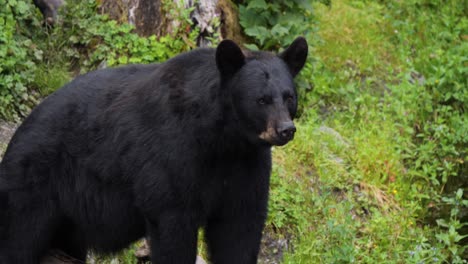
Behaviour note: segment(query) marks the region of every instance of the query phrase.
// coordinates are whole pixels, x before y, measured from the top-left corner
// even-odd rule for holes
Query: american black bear
[[[308,46],[304,38],[299,37],[281,54],[243,51],[232,41],[224,40],[215,48],[198,49],[177,56],[162,64],[134,65],[96,71],[80,76],[44,100],[24,121],[11,140],[0,167],[0,264],[37,264],[42,255],[51,248],[57,248],[84,262],[88,249],[106,253],[119,251],[133,241],[145,236],[150,238],[152,258],[156,263],[193,264],[196,258],[198,228],[204,228],[211,262],[217,264],[247,264],[256,263],[267,210],[272,145],[284,145],[293,138],[295,130],[293,122],[297,106],[297,95],[292,78],[303,68],[308,52]]]
[[[33,0],[34,4],[38,7],[42,14],[44,18],[45,23],[49,25],[51,25],[55,23],[57,19],[57,12],[60,7],[64,4],[64,0]]]

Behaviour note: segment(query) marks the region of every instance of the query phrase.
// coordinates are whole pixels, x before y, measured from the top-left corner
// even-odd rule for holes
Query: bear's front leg
[[[230,177],[225,178],[223,195],[220,206],[217,210],[212,212],[205,227],[206,235],[206,240],[210,255],[211,263],[216,264],[255,264],[257,261],[263,229],[267,214],[268,195],[269,185],[269,166],[264,166],[260,165],[257,169],[250,171],[246,170],[242,170]],[[263,164],[259,162],[256,164]]]
[[[155,221],[149,221],[148,228],[149,241],[151,250],[151,259],[153,263],[176,264],[194,264],[196,261],[198,229],[196,225],[192,219],[191,215],[183,212],[171,211],[159,215]]]
[[[210,221],[206,227],[206,239],[209,247],[211,263],[216,264],[256,264],[257,261],[264,223],[265,217],[261,215],[251,215],[249,216],[245,215],[245,217],[241,217],[230,219],[214,219]]]

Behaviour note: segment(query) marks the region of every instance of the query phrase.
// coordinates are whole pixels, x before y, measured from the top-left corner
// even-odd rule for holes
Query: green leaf
[[[445,219],[439,219],[435,221],[437,222],[437,224],[442,227],[449,227],[449,225]]]
[[[267,3],[263,0],[253,0],[248,3],[247,9],[262,9],[264,10],[268,8],[268,7]]]
[[[313,8],[312,1],[308,0],[301,0],[297,1],[299,6],[306,11],[310,13],[314,12],[313,11]]]
[[[267,20],[256,12],[252,10],[249,10],[242,6],[240,6],[239,11],[239,21],[242,27],[246,29],[254,26],[265,25]]]
[[[258,51],[259,49],[259,47],[257,45],[253,44],[244,44],[245,47],[250,50],[254,51]]]
[[[17,3],[16,10],[21,14],[25,14],[29,8],[27,4],[25,2],[21,1]]]
[[[245,31],[246,35],[254,37],[258,39],[261,45],[262,44],[263,44],[266,38],[270,35],[268,30],[265,27],[261,26],[254,26],[256,27],[247,28]]]
[[[271,32],[273,35],[282,36],[288,34],[289,32],[287,28],[282,26],[279,24],[275,25],[271,30]]]

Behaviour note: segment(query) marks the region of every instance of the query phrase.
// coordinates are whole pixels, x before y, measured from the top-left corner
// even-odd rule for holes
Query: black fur
[[[64,0],[33,0],[34,4],[38,7],[42,14],[44,18],[44,20],[46,24],[51,25],[55,23],[57,19],[58,9],[64,4]]]
[[[0,167],[0,205],[2,209],[0,232],[0,263],[36,264],[49,248],[57,248],[78,259],[85,260],[88,248],[105,253],[118,251],[144,236],[150,237],[152,258],[157,263],[193,264],[196,257],[197,230],[204,227],[212,264],[256,263],[262,231],[266,217],[271,161],[270,145],[285,145],[292,137],[282,137],[275,131],[282,123],[291,121],[295,114],[297,103],[291,72],[287,65],[296,64],[265,52],[224,54],[233,50],[241,51],[233,42],[225,41],[216,49],[200,49],[180,55],[161,64],[128,66],[92,72],[79,77],[44,100],[20,126],[10,142]],[[307,46],[293,45],[288,50],[306,49],[301,53],[307,55]]]

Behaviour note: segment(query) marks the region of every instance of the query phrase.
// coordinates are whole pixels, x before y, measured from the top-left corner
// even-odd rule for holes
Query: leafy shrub
[[[159,38],[155,36],[141,37],[133,32],[133,26],[126,24],[119,24],[115,21],[108,19],[107,15],[97,15],[97,2],[92,0],[84,1],[69,1],[66,8],[63,12],[63,23],[50,32],[48,45],[53,47],[45,56],[56,61],[55,54],[66,57],[57,60],[73,61],[74,66],[79,68],[83,71],[96,68],[99,64],[103,63],[108,66],[131,63],[151,63],[165,60],[194,46],[194,40],[198,29],[191,29],[191,20],[186,20],[191,10],[184,10],[176,6],[167,4],[165,8],[171,8],[170,16],[181,23],[176,32]]]
[[[240,23],[244,30],[245,34],[253,39],[255,44],[245,45],[252,49],[258,49],[277,50],[291,43],[299,35],[309,36],[316,31],[316,26],[314,23],[312,1],[297,1],[293,0],[279,1],[251,0],[246,2],[246,4],[239,6],[239,15]],[[321,1],[328,4],[331,1]]]
[[[20,116],[25,115],[35,103],[37,98],[35,94],[28,91],[28,86],[34,81],[34,67],[41,56],[41,52],[36,46],[29,33],[30,27],[33,30],[39,28],[40,24],[39,20],[35,17],[35,7],[29,2],[13,0],[0,0],[0,32],[0,117],[8,119],[18,120]]]
[[[405,102],[408,114],[404,119],[406,123],[414,128],[413,144],[404,150],[407,164],[411,164],[411,172],[414,186],[418,186],[419,192],[426,194],[419,197],[428,210],[422,213],[430,223],[436,218],[441,230],[437,237],[444,244],[444,252],[449,256],[448,260],[454,263],[463,263],[462,259],[468,255],[466,248],[460,246],[467,241],[462,239],[468,235],[466,228],[468,209],[466,204],[467,194],[460,191],[467,188],[466,162],[468,141],[468,125],[466,111],[468,103],[468,72],[466,67],[468,60],[468,44],[465,39],[468,32],[467,6],[463,2],[451,0],[443,1],[412,0],[403,2],[389,1],[385,2],[390,11],[388,18],[398,33],[394,38],[395,43],[399,45],[412,70],[406,75],[410,88],[399,96],[400,102]],[[452,202],[453,198],[447,198],[457,191],[459,206]],[[455,218],[465,222],[465,224],[456,224]]]
[[[172,1],[165,2],[164,8],[171,11],[166,12],[170,18],[179,21],[180,25],[174,33],[158,38],[154,36],[147,37],[140,37],[133,31],[133,27],[128,24],[119,24],[104,15],[97,14],[98,1],[92,0],[79,1],[75,0],[67,1],[67,5],[60,11],[59,22],[53,28],[41,26],[41,15],[31,1],[0,0],[0,61],[0,117],[5,119],[18,120],[28,114],[41,95],[45,96],[54,91],[72,78],[72,74],[81,73],[100,67],[131,63],[151,63],[165,60],[179,53],[195,47],[195,39],[198,28],[193,28],[188,16],[192,10],[179,7]]]

